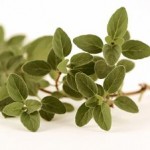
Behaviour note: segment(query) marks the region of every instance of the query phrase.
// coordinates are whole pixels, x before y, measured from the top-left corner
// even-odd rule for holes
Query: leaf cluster
[[[146,44],[138,40],[130,39],[130,34],[127,28],[128,26],[128,16],[125,8],[121,7],[112,15],[107,25],[107,35],[104,42],[98,35],[88,34],[78,36],[73,39],[73,43],[82,51],[70,57],[68,57],[72,49],[72,44],[71,40],[65,31],[61,28],[57,28],[53,35],[40,37],[27,44],[24,44],[25,35],[18,35],[5,40],[3,27],[0,27],[0,110],[5,118],[19,116],[22,123],[26,128],[33,132],[37,131],[40,126],[40,117],[50,122],[56,114],[60,115],[74,110],[73,104],[69,103],[63,102],[63,98],[69,97],[70,99],[77,100],[83,100],[82,104],[78,109],[75,118],[76,126],[84,126],[93,118],[99,127],[104,130],[110,130],[112,123],[111,108],[115,107],[131,113],[136,113],[139,111],[135,102],[126,95],[123,94],[122,89],[126,74],[132,70],[135,66],[134,62],[132,60],[142,59],[150,56],[150,47]],[[39,91],[47,92],[47,96],[40,98],[38,97]],[[102,84],[99,84],[98,80],[102,80]],[[49,78],[51,78],[53,83],[50,82]]]

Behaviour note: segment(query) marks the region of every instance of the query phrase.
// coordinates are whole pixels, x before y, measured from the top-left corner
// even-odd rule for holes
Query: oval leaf
[[[130,40],[126,42],[122,45],[122,52],[125,57],[132,59],[140,59],[150,56],[150,47],[144,43],[140,41],[134,40]]]
[[[125,68],[122,66],[118,66],[112,70],[105,79],[104,82],[103,86],[104,86],[105,91],[107,91],[109,93],[115,93],[120,87],[124,79],[125,75]]]
[[[127,30],[128,20],[128,18],[126,10],[124,7],[119,8],[114,14],[113,14],[108,23],[107,28],[108,35],[112,37],[112,39],[114,39],[120,37],[122,38],[125,34]]]
[[[34,112],[38,110],[41,106],[41,103],[40,102],[36,100],[29,99],[25,101],[25,104],[27,108],[27,111],[29,114]]]
[[[75,121],[77,126],[81,127],[85,125],[92,119],[92,115],[93,109],[85,106],[85,103],[83,103],[79,108],[77,112],[75,117]]]
[[[60,114],[64,114],[66,111],[65,107],[61,101],[59,101],[56,97],[50,96],[48,96],[42,99],[42,108],[41,109],[47,112],[52,113]]]
[[[111,126],[112,118],[111,120],[110,106],[109,108],[108,104],[104,103],[103,104],[98,106],[94,108],[94,110],[93,114],[95,122],[99,125],[100,129],[101,127],[102,129],[107,131],[110,130]]]
[[[91,97],[98,93],[98,89],[96,85],[92,79],[90,77],[83,73],[78,73],[75,75],[75,79],[78,91],[85,97]]]
[[[26,64],[23,65],[23,71],[27,73],[28,74],[35,76],[43,76],[49,73],[51,69],[50,65],[46,62],[42,60],[34,60],[36,61],[31,61],[26,63]]]
[[[40,110],[39,112],[41,117],[47,121],[51,121],[54,117],[55,114],[47,112],[43,110]]]
[[[57,28],[54,34],[53,40],[52,41],[53,49],[56,55],[57,56],[61,59],[62,59],[66,56],[70,54],[72,47],[71,41],[67,34],[60,28]]]
[[[22,113],[22,109],[24,105],[24,104],[20,102],[14,102],[5,106],[2,112],[7,115],[10,116],[15,116],[13,117],[18,116]]]
[[[118,60],[121,54],[121,47],[117,45],[110,45],[106,44],[103,48],[103,54],[106,61],[108,65],[112,66],[115,65],[115,64]]]
[[[40,126],[40,117],[38,112],[36,112],[38,111],[34,112],[30,114],[29,114],[26,112],[22,113],[21,117],[21,121],[25,127],[29,130],[33,132],[37,131]]]
[[[62,60],[60,63],[59,63],[57,67],[59,71],[65,74],[67,74],[67,64],[69,60],[67,59]]]
[[[126,59],[124,59],[120,60],[117,64],[117,66],[121,65],[125,67],[126,72],[128,72],[132,70],[135,66],[134,62],[131,61]]]
[[[86,34],[88,35],[82,35],[77,37],[73,39],[74,44],[78,47],[84,51],[86,51],[86,52],[94,54],[99,53],[102,51],[103,42],[102,41],[98,36],[90,34]]]
[[[7,84],[7,88],[9,95],[14,101],[19,101],[17,102],[23,101],[27,98],[28,94],[28,91],[27,86],[23,79],[19,76],[15,74],[10,74],[10,76],[8,78]]]
[[[96,74],[99,79],[102,79],[106,77],[112,70],[113,68],[114,70],[114,67],[107,65],[105,61],[103,60],[98,61],[96,62],[94,67],[95,71]]]
[[[63,103],[66,109],[66,112],[70,112],[74,111],[74,108],[72,104],[68,103],[64,102],[66,103]]]
[[[119,108],[123,110],[131,113],[135,113],[139,112],[138,108],[134,101],[133,101],[128,97],[124,96],[120,96],[118,97],[114,100],[114,104]]]
[[[71,57],[70,64],[71,67],[77,67],[87,64],[93,60],[93,56],[88,53],[77,53],[79,54],[75,54],[75,55]]]

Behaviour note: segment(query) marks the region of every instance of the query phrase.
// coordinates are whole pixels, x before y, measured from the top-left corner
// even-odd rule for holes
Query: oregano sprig
[[[124,80],[127,73],[134,69],[135,64],[132,60],[142,59],[150,56],[150,46],[142,42],[142,41],[131,39],[128,27],[128,16],[125,8],[121,7],[112,15],[107,25],[107,34],[103,42],[99,35],[89,34],[80,35],[71,40],[68,34],[62,28],[57,28],[53,35],[40,37],[29,43],[24,43],[25,35],[16,35],[7,40],[5,38],[3,26],[0,26],[0,110],[5,118],[14,117],[20,117],[20,120],[27,129],[33,132],[37,131],[40,126],[40,117],[47,121],[51,121],[55,116],[55,114],[60,115],[74,110],[74,106],[69,102],[64,102],[63,99],[68,98],[78,101],[82,101],[81,104],[76,113],[75,122],[77,126],[81,127],[89,123],[92,118],[100,128],[107,131],[110,130],[112,123],[111,109],[116,107],[130,113],[137,113],[139,110],[137,104],[128,96],[135,94],[143,94],[146,90],[150,89],[150,86],[146,84],[140,84],[141,88],[139,90],[127,93],[122,91]],[[72,49],[72,41],[81,51],[69,57],[68,57]],[[46,96],[41,98],[38,91],[45,92]],[[99,84],[98,80],[102,80],[103,84]]]

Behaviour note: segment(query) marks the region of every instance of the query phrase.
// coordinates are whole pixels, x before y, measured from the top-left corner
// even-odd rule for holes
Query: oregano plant
[[[27,44],[24,44],[25,35],[16,35],[7,40],[5,38],[4,30],[2,26],[0,28],[0,110],[3,116],[6,118],[19,116],[22,123],[27,129],[34,132],[38,130],[40,126],[40,118],[50,121],[54,118],[55,114],[60,115],[74,110],[74,106],[70,103],[63,102],[63,98],[68,98],[83,102],[76,112],[75,121],[76,125],[80,127],[85,125],[93,118],[98,126],[102,129],[107,131],[110,130],[112,123],[111,109],[117,107],[129,113],[137,113],[139,110],[136,104],[129,96],[133,94],[143,93],[150,87],[143,83],[140,90],[126,93],[122,91],[123,84],[126,74],[136,66],[132,60],[142,59],[150,56],[150,47],[141,41],[130,39],[130,34],[128,30],[128,16],[125,8],[121,7],[112,15],[107,25],[107,34],[104,41],[97,35],[90,34],[80,35],[74,38],[72,42],[66,32],[62,28],[57,28],[53,35],[40,37],[33,41]],[[70,57],[68,57],[72,49],[72,45],[73,43],[82,51]],[[41,98],[39,95],[39,91],[43,92],[47,95]],[[101,79],[103,84],[99,84]]]

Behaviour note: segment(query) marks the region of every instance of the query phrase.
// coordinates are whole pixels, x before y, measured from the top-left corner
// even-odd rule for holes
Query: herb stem
[[[55,82],[55,86],[57,90],[58,92],[59,90],[59,83],[58,85],[61,74],[61,71],[60,73],[59,71],[58,76]]]
[[[146,90],[150,90],[150,86],[148,84],[144,83],[143,84],[139,84],[140,88],[140,89],[136,91],[126,92],[122,92],[122,96],[123,95],[129,96],[139,94],[145,92]],[[109,96],[114,97],[118,96],[118,94],[116,93],[117,94],[112,94]]]
[[[48,94],[52,94],[52,92],[41,88],[39,90]]]

